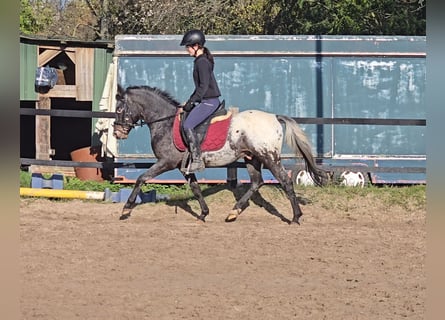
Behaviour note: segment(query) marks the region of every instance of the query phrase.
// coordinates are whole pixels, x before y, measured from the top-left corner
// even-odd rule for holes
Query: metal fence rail
[[[28,165],[41,165],[48,166],[71,167],[94,168],[104,169],[123,168],[129,168],[148,169],[153,165],[156,158],[152,157],[153,162],[136,162],[138,163],[130,162],[80,162],[64,160],[41,160],[26,158],[20,158],[21,165],[27,166]],[[320,165],[321,168],[328,171],[341,172],[346,170],[355,171],[377,172],[386,173],[426,173],[426,167],[367,167],[350,165],[352,166],[328,165]],[[225,166],[221,166],[218,168],[245,168],[245,164],[241,162],[236,162]],[[286,169],[292,170],[299,166],[297,165],[285,165]]]
[[[328,118],[306,117],[292,117],[298,124],[329,124],[362,125],[388,125],[411,126],[426,126],[426,119],[393,119],[371,118]],[[115,118],[115,112],[88,111],[78,110],[66,110],[44,109],[38,109],[20,108],[20,115],[26,115],[33,116],[37,115],[57,117],[91,118]]]
[[[42,160],[26,158],[20,158],[20,162],[22,166],[37,165],[50,166],[90,168],[110,169],[119,168],[128,168],[147,169],[151,167],[157,159],[153,156],[146,158],[147,162],[82,162],[59,160]],[[300,124],[315,124],[320,125],[327,124],[350,125],[385,125],[408,126],[426,126],[426,119],[392,119],[370,118],[329,118],[299,117],[292,118]],[[47,110],[38,109],[20,108],[20,115],[31,116],[71,117],[80,118],[114,118],[115,112],[88,111],[74,110],[57,110],[53,109]],[[369,167],[349,165],[348,166],[340,165],[319,165],[323,169],[331,172],[356,171],[362,171],[370,173],[426,173],[426,167]],[[220,167],[229,169],[227,170],[238,168],[245,168],[245,164],[241,162],[236,162],[229,165]],[[284,165],[286,169],[293,170],[299,167],[298,163],[293,165]]]

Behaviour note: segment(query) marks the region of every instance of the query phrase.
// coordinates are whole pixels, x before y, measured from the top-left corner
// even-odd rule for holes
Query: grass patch
[[[426,185],[398,186],[378,186],[370,185],[364,188],[348,187],[331,185],[323,188],[313,187],[297,187],[297,192],[303,193],[311,202],[318,203],[325,209],[336,208],[344,211],[348,211],[354,207],[361,199],[365,200],[376,199],[383,203],[388,207],[395,206],[401,207],[410,211],[417,210],[426,210]]]
[[[426,185],[400,186],[379,186],[369,185],[364,188],[347,187],[336,185],[330,185],[322,188],[316,187],[295,186],[295,188],[298,196],[306,199],[308,203],[318,203],[325,209],[336,208],[347,212],[355,207],[360,200],[377,199],[388,206],[399,206],[410,211],[417,210],[425,210],[426,206]],[[133,184],[120,184],[107,181],[100,182],[92,181],[84,181],[74,177],[64,177],[64,189],[69,190],[94,191],[104,191],[108,188],[111,192],[116,192],[123,188],[133,188]],[[152,190],[156,190],[157,194],[163,194],[169,196],[171,200],[180,200],[193,198],[192,192],[187,184],[145,184],[142,188],[143,193]],[[227,189],[226,185],[214,185],[200,184],[201,188],[208,201],[220,201],[226,193],[220,190]],[[286,198],[284,191],[279,187],[275,185],[267,185],[260,189],[260,193],[267,194],[274,199]],[[24,171],[20,171],[20,187],[31,187],[31,173]],[[51,178],[50,174],[44,175],[44,178]],[[247,186],[241,186],[240,188],[247,190]]]
[[[84,181],[74,177],[64,176],[63,189],[68,190],[91,191],[97,191],[102,192],[108,189],[112,192],[117,192],[121,189],[126,188],[133,188],[133,184],[125,184],[113,183],[109,181]],[[144,184],[141,189],[144,193],[155,189],[157,194],[168,194],[171,199],[181,199],[188,198],[192,196],[189,186],[186,184]],[[20,170],[20,187],[30,188],[31,186],[32,174],[29,172]],[[51,178],[52,174],[43,174],[43,178],[47,179]],[[201,187],[203,191],[207,189],[208,185],[202,184]]]

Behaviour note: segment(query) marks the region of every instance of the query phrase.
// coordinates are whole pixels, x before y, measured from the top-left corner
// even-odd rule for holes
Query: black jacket
[[[219,97],[221,94],[213,73],[213,67],[212,63],[208,60],[205,54],[202,54],[195,59],[194,62],[193,77],[195,85],[195,89],[191,96],[189,100],[192,102],[200,102],[204,99],[213,98]]]

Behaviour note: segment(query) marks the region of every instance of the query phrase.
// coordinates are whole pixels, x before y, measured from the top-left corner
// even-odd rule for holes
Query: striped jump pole
[[[92,191],[70,190],[47,189],[37,188],[24,188],[20,187],[20,196],[39,197],[56,198],[79,199],[102,200],[106,197],[104,192]]]

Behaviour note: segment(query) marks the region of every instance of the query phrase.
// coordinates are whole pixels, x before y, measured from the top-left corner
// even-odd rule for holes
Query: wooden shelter
[[[76,110],[98,110],[98,105],[104,85],[109,65],[112,59],[113,42],[89,42],[62,40],[39,39],[26,37],[20,37],[20,64],[21,68],[20,87],[20,108]],[[69,153],[75,149],[92,145],[94,119],[59,117],[53,117],[45,115],[36,115],[35,117],[21,116],[21,157],[27,157],[42,160],[69,160]],[[56,85],[47,92],[43,93],[37,92],[35,85],[36,69],[39,67],[51,67],[56,69],[58,77]],[[39,166],[39,172],[61,170],[52,168],[44,169]]]

